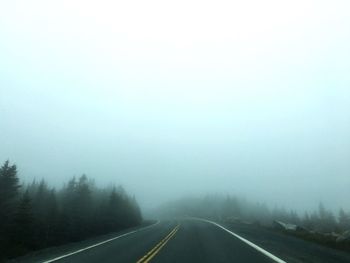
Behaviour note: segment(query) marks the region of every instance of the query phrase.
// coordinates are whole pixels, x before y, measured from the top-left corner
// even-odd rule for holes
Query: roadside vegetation
[[[96,187],[93,180],[89,179],[86,175],[82,175],[78,178],[73,177],[62,188],[58,189],[51,187],[43,180],[39,182],[35,181],[30,184],[21,184],[17,174],[17,166],[6,161],[0,169],[0,262],[10,258],[20,256],[35,250],[81,240],[91,237],[112,232],[139,225],[142,220],[141,212],[135,198],[128,195],[122,187],[110,187],[103,189]]]

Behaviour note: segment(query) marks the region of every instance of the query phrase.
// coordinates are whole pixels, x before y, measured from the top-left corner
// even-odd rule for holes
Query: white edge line
[[[70,256],[81,252],[87,250],[101,245],[112,241],[129,235],[146,229],[154,226],[160,223],[159,219],[157,222],[153,224],[146,227],[141,228],[118,236],[113,238],[108,239],[104,241],[89,246],[64,255],[42,262],[43,263],[49,263],[65,258]]]
[[[281,263],[288,263],[267,251],[257,245],[246,239],[227,229],[219,224],[209,220],[197,218],[195,219],[203,221],[210,223],[220,228],[225,231],[234,236],[248,245],[252,247],[258,251],[265,255],[276,262]]]

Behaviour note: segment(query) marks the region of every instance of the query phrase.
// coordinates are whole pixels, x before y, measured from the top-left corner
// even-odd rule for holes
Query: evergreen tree
[[[32,202],[29,196],[28,190],[26,191],[21,198],[16,212],[14,216],[13,223],[11,229],[10,241],[13,246],[15,250],[16,254],[22,254],[26,252],[37,248],[34,241],[33,237],[35,224],[34,219],[32,208]]]
[[[84,173],[79,179],[76,188],[76,200],[74,200],[76,204],[76,210],[74,215],[76,224],[75,229],[79,237],[85,237],[89,235],[91,231],[90,226],[91,228],[91,217],[93,205],[92,198],[91,194],[92,194],[90,185],[87,177]]]
[[[17,169],[16,165],[10,165],[9,161],[6,161],[0,169],[0,244],[1,250],[5,252],[10,253],[11,246],[9,242],[11,233],[11,224],[15,215],[18,198],[19,194],[18,191],[20,187],[19,182],[17,175]],[[3,256],[0,252],[0,261]]]
[[[10,165],[7,160],[0,170],[0,261],[52,245],[57,245],[73,241],[78,241],[91,236],[120,230],[127,227],[135,226],[141,223],[141,213],[135,198],[130,198],[122,187],[114,188],[108,191],[96,188],[93,182],[84,174],[77,179],[73,177],[61,190],[50,189],[45,181],[34,181],[26,187],[26,191],[20,196],[19,190],[20,186],[17,176],[17,169],[15,165]]]
[[[14,203],[18,197],[18,189],[20,188],[19,181],[17,174],[17,169],[16,165],[10,165],[8,159],[0,169],[0,221],[1,225],[7,222],[2,220],[7,220],[9,216],[13,213]]]

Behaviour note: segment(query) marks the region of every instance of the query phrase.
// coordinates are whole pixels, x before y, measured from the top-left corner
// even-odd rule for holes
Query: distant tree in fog
[[[301,223],[303,227],[309,230],[314,228],[314,225],[310,217],[308,212],[305,212],[304,217],[302,219]]]
[[[335,231],[336,221],[334,216],[331,211],[328,211],[321,202],[319,205],[318,213],[319,219],[315,227],[317,231],[324,232],[330,232]]]
[[[241,210],[239,202],[236,198],[236,197],[227,196],[226,200],[224,201],[222,206],[221,217],[224,218],[236,217],[236,218],[241,216]]]
[[[306,212],[302,218],[294,209],[289,211],[282,207],[276,207],[271,210],[265,203],[254,203],[235,196],[212,195],[208,195],[201,198],[197,197],[181,199],[164,205],[157,211],[158,216],[162,217],[189,216],[200,217],[217,220],[228,221],[241,221],[260,224],[266,226],[272,226],[273,221],[281,221],[285,223],[293,224],[301,226],[309,230],[325,233],[335,232],[350,230],[350,218],[349,214],[340,209],[338,221],[331,211],[325,208],[321,202],[316,211]]]
[[[343,209],[340,209],[338,218],[339,222],[339,227],[341,231],[343,231],[350,230],[350,214],[345,212]]]

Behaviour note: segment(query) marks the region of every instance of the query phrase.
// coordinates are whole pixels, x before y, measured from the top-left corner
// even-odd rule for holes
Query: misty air
[[[288,2],[274,0],[220,1],[148,1],[72,0],[68,1],[15,0],[0,2],[0,262],[84,263],[135,262],[227,263],[302,262],[333,263],[350,261],[350,5],[346,0],[333,1],[299,0]]]

